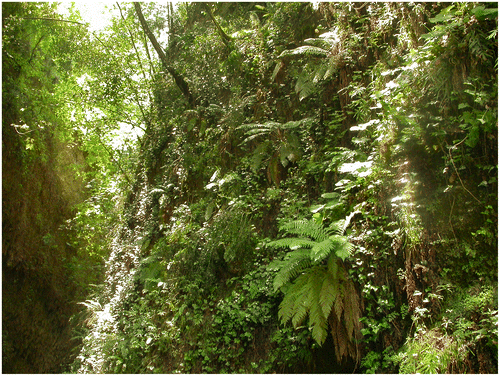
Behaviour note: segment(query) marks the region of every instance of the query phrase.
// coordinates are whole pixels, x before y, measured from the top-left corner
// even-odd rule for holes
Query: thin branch
[[[89,25],[88,24],[76,21],[67,20],[63,19],[54,18],[44,17],[18,17],[18,19],[29,20],[43,20],[59,22],[63,22],[76,24],[81,25],[86,27]]]
[[[35,52],[38,46],[41,42],[45,36],[45,35],[46,34],[42,35],[35,45],[30,55],[30,57],[28,61],[28,64],[31,64],[31,62],[34,57]]]
[[[135,42],[133,35],[131,31],[126,25],[126,21],[124,16],[123,15],[122,10],[118,2],[117,1],[117,5],[119,9],[121,17],[130,36],[130,39],[135,52],[137,57],[137,60],[139,64],[141,71],[145,80],[147,80],[147,76],[143,66],[141,57],[137,48]],[[143,116],[144,120],[146,120],[145,114],[141,104],[139,100],[137,91],[135,89],[136,101],[137,103]],[[152,100],[150,92],[148,90],[148,94],[150,102],[152,102]]]
[[[215,25],[218,32],[223,42],[226,46],[226,47],[231,48],[231,47],[230,43],[232,39],[225,33],[213,15],[211,8],[211,6],[206,3],[202,3],[202,5],[205,9],[212,21]]]
[[[131,42],[132,45],[136,54],[141,71],[145,80],[147,77],[146,73],[142,64],[142,60],[139,53],[137,48],[135,42],[133,35],[130,29],[126,25],[126,20],[124,16],[121,8],[119,4],[119,2],[116,3],[119,9],[121,17],[129,34]]]
[[[454,162],[453,157],[451,153],[451,150],[455,148],[462,142],[466,140],[464,139],[459,143],[449,148],[449,151],[450,159],[455,170],[457,176],[463,188],[477,201],[481,204],[483,203],[473,195],[465,186],[461,178],[457,168]]]
[[[151,42],[157,53],[164,69],[173,77],[176,84],[183,94],[188,101],[188,102],[193,108],[197,104],[195,99],[190,91],[187,83],[181,75],[177,73],[175,69],[168,64],[167,58],[164,52],[153,33],[151,32],[142,12],[140,4],[138,2],[134,2],[134,6],[138,17],[144,32],[145,32]]]

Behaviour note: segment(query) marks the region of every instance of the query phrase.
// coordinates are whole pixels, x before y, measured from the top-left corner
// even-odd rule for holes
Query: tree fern
[[[292,221],[281,226],[280,230],[288,234],[298,236],[285,238],[269,242],[267,246],[273,248],[286,248],[290,250],[282,261],[276,261],[270,264],[269,269],[278,270],[273,283],[275,290],[281,289],[285,293],[278,312],[282,324],[291,321],[295,328],[302,324],[309,315],[309,325],[313,339],[319,344],[323,344],[328,334],[329,325],[340,356],[349,355],[356,356],[354,341],[359,331],[359,320],[360,316],[358,298],[353,285],[348,279],[342,262],[350,253],[352,246],[341,234],[343,230],[343,221],[338,221],[325,228],[320,222],[313,219]]]

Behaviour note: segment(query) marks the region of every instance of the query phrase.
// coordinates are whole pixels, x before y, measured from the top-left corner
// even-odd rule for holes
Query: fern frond
[[[318,305],[314,305],[311,309],[310,314],[310,325],[312,328],[312,338],[321,346],[326,339],[327,335],[327,330],[328,326],[326,318],[323,315]]]
[[[250,123],[242,124],[235,129],[240,130],[246,130],[248,132],[257,129],[264,130],[269,129],[273,129],[280,125],[280,123],[271,121],[262,124],[260,123]]]
[[[285,323],[294,318],[295,326],[299,325],[300,318],[303,314],[303,318],[307,314],[308,308],[305,304],[305,298],[309,292],[310,288],[308,278],[301,275],[285,289],[285,296],[282,302],[281,302],[278,314],[283,323]]]
[[[260,144],[257,147],[254,151],[252,157],[250,161],[250,166],[253,172],[257,172],[261,165],[263,160],[268,156],[268,150],[270,146],[270,142],[269,141],[265,141]]]
[[[324,50],[330,50],[332,47],[332,42],[330,39],[318,38],[309,38],[304,40],[304,43],[307,43],[308,45],[320,48]]]
[[[312,82],[315,84],[316,84],[323,79],[329,67],[328,64],[323,64],[325,63],[321,64],[314,70]]]
[[[287,260],[283,261],[280,269],[276,275],[273,282],[273,286],[276,291],[286,284],[292,279],[294,278],[307,267],[311,266],[310,255],[309,257],[310,251],[307,249],[301,249],[294,251],[290,252]]]
[[[263,124],[252,123],[248,124],[244,124],[236,128],[246,130],[245,134],[247,137],[241,143],[244,144],[249,142],[257,137],[267,135],[273,131],[276,127],[280,125],[280,123],[272,122],[267,123]]]
[[[330,235],[341,235],[343,231],[343,220],[338,220],[340,221],[333,222],[330,224],[326,230]],[[326,208],[329,208],[327,205]]]
[[[320,242],[317,243],[312,247],[310,255],[312,261],[317,262],[321,261],[327,258],[330,254],[335,248],[335,243],[331,240],[328,238]]]
[[[310,78],[310,73],[303,71],[299,76],[296,83],[295,88],[295,92],[299,95],[299,99],[300,101],[312,94],[315,88],[315,85]]]
[[[325,64],[327,67],[327,69],[323,77],[323,80],[325,80],[329,78],[334,73],[338,71],[338,67],[337,63],[338,57],[334,55],[329,59],[329,60],[327,64]]]
[[[325,57],[328,55],[328,51],[324,49],[318,47],[312,46],[301,46],[291,50],[286,50],[282,52],[278,58],[280,58],[297,55],[316,56],[321,57]]]
[[[327,335],[327,329],[328,325],[327,322],[328,315],[324,315],[322,308],[319,302],[323,283],[327,276],[327,269],[323,266],[317,266],[310,269],[307,273],[303,274],[300,278],[307,279],[307,289],[304,290],[304,297],[305,304],[309,311],[309,326],[312,327],[312,337],[318,344],[322,345]]]
[[[292,324],[296,329],[304,320],[307,315],[308,310],[306,306],[302,303],[297,303],[295,309],[292,319],[291,317]]]
[[[267,243],[267,246],[273,248],[289,248],[290,250],[294,250],[302,248],[311,248],[317,243],[305,238],[284,238],[278,240]]]
[[[297,121],[290,121],[283,124],[282,124],[280,128],[284,130],[289,130],[297,128],[301,126],[303,122],[303,120],[299,120]]]
[[[333,307],[334,302],[337,298],[339,287],[339,281],[335,278],[330,273],[326,273],[324,280],[323,278],[321,289],[319,295],[319,306],[320,306],[324,316],[328,317]]]
[[[317,241],[322,241],[328,238],[328,234],[325,230],[322,225],[313,220],[298,220],[289,222],[281,226],[280,230],[285,232],[302,236],[305,236]]]
[[[296,310],[296,306],[297,294],[293,290],[293,284],[288,290],[279,306],[278,316],[283,324],[286,324],[293,316]]]
[[[339,279],[341,278],[339,271],[339,269],[341,272],[343,268],[340,264],[339,266],[339,260],[337,256],[332,254],[329,258],[327,262],[327,267],[328,271],[334,278]]]
[[[334,245],[335,250],[335,254],[343,261],[350,255],[354,247],[345,237],[338,235],[334,235],[329,237],[329,238],[332,242]]]

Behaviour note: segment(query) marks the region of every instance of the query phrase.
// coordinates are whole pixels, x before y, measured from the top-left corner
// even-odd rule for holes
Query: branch
[[[55,18],[43,17],[18,17],[18,19],[29,20],[45,20],[50,21],[63,22],[76,24],[84,26],[88,26],[89,25],[81,22],[68,20]]]
[[[450,159],[455,170],[455,172],[460,181],[461,185],[464,189],[466,191],[479,203],[482,204],[482,202],[473,195],[465,186],[461,178],[457,168],[454,162],[453,157],[451,151],[458,146],[461,142],[449,148],[449,153]],[[465,141],[465,139],[461,141]]]
[[[31,64],[32,59],[34,58],[35,52],[38,46],[42,40],[45,36],[45,35],[46,34],[42,35],[34,47],[30,55],[30,57],[28,61],[28,64]]]
[[[192,107],[196,107],[196,101],[189,89],[188,85],[182,76],[176,72],[176,70],[168,64],[167,58],[164,52],[158,42],[156,38],[149,28],[143,14],[139,3],[134,1],[134,6],[138,17],[142,27],[145,33],[148,37],[156,51],[159,57],[163,67],[173,77],[176,84],[179,88]]]
[[[226,46],[226,47],[231,48],[231,47],[230,43],[232,39],[225,33],[219,24],[214,17],[210,6],[206,3],[202,3],[203,6],[211,19],[215,25],[218,32],[223,42]]]
[[[124,23],[124,26],[127,30],[129,34],[131,42],[132,45],[136,54],[138,63],[145,81],[146,79],[147,81],[147,75],[143,66],[141,57],[137,48],[135,42],[132,32],[127,26],[126,24],[126,20],[124,16],[121,8],[118,1],[116,3],[120,12],[121,17]],[[146,120],[145,114],[141,104],[139,100],[137,90],[135,90],[136,98],[137,103],[143,116],[144,120]],[[149,91],[148,90],[148,96],[151,103],[153,100]]]

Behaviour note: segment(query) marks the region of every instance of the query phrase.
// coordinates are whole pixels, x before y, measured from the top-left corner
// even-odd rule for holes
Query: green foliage
[[[283,124],[273,121],[262,124],[253,123],[241,125],[238,129],[246,130],[246,137],[242,143],[250,143],[253,139],[261,140],[257,147],[255,148],[251,162],[251,167],[254,172],[259,170],[264,160],[267,165],[267,175],[277,187],[281,181],[280,170],[278,166],[278,161],[284,169],[291,163],[297,162],[300,158],[302,153],[299,136],[301,127],[310,126],[313,120],[308,118],[297,121],[290,121]]]
[[[361,366],[366,370],[365,372],[369,374],[380,373],[380,370],[391,369],[393,365],[394,361],[394,351],[391,345],[380,353],[375,351],[371,351],[367,353],[361,361]]]
[[[106,267],[106,285],[99,304],[92,304],[79,365],[84,372],[259,372],[316,371],[330,331],[338,363],[350,356],[367,372],[409,372],[468,371],[472,352],[461,358],[456,353],[477,344],[482,354],[493,354],[496,308],[473,301],[489,313],[483,316],[477,309],[456,309],[447,330],[424,330],[444,310],[439,290],[445,282],[470,284],[475,278],[487,283],[496,279],[497,223],[497,152],[496,11],[490,5],[387,3],[358,4],[244,3],[216,3],[207,8],[199,3],[186,3],[166,12],[152,3],[143,8],[155,35],[168,23],[168,59],[196,95],[198,106],[187,109],[175,81],[159,69],[129,5],[106,33],[101,33],[90,54],[77,65],[79,75],[60,88],[81,95],[87,104],[75,110],[72,128],[84,122],[81,135],[92,169],[87,176],[129,194],[124,206],[125,214]],[[107,233],[121,218],[112,207],[122,197],[111,188],[95,202],[80,206],[77,241],[97,258],[106,253]],[[134,142],[116,151],[109,135],[123,119],[145,130],[139,155],[134,153]],[[36,139],[26,134],[25,150],[37,149]],[[485,291],[481,300],[491,300],[491,294]],[[71,115],[71,102],[64,111]],[[465,328],[474,325],[472,334]]]
[[[317,265],[321,263],[325,260],[340,258],[344,260],[352,248],[352,245],[345,240],[342,236],[338,235],[340,231],[339,224],[334,222],[326,229],[314,219],[312,220],[302,220],[290,222],[280,227],[280,231],[301,236],[300,238],[285,238],[267,243],[267,246],[273,248],[288,248],[292,251],[288,253],[283,261],[276,262],[269,266],[279,270],[276,276],[274,285],[276,290],[281,288],[292,280],[306,268],[313,265]]]
[[[275,261],[268,266],[272,270],[277,270],[273,285],[276,290],[282,289],[284,297],[280,305],[279,314],[282,324],[291,321],[294,328],[299,327],[308,314],[309,318],[308,325],[311,329],[312,338],[321,346],[324,342],[328,333],[329,320],[334,337],[338,360],[347,355],[354,357],[353,348],[348,346],[348,342],[353,342],[356,337],[359,323],[359,304],[353,285],[348,279],[342,262],[350,253],[352,246],[341,234],[341,223],[332,223],[328,228],[324,228],[321,222],[315,219],[294,221],[281,226],[281,232],[302,236],[298,238],[286,238],[270,242],[266,246],[273,248],[288,248],[292,251],[287,253],[282,261]],[[339,330],[345,331],[345,338],[337,334]],[[343,314],[343,326],[339,326]]]
[[[307,63],[303,65],[295,86],[295,91],[299,96],[299,100],[302,100],[315,92],[316,86],[328,79],[333,75],[338,72],[338,66],[342,58],[341,54],[338,53],[338,45],[340,41],[335,32],[328,32],[321,35],[317,38],[310,38],[303,41],[309,44],[290,50],[286,50],[281,53],[279,58],[284,59],[288,57],[322,58],[319,64],[317,62]],[[274,79],[282,65],[281,61],[277,63],[272,79]]]
[[[462,360],[467,355],[467,348],[458,340],[445,334],[444,335],[438,330],[434,329],[429,331],[423,330],[417,333],[414,338],[410,338],[405,346],[405,352],[399,354],[394,356],[394,360],[400,363],[400,374],[418,373],[431,374],[453,372],[454,374],[463,369]]]
[[[492,354],[496,354],[498,350],[497,338],[498,334],[498,327],[497,323],[498,311],[498,293],[495,286],[487,285],[481,287],[473,287],[467,290],[460,290],[451,297],[443,308],[442,319],[442,326],[447,332],[460,339],[468,343],[472,344],[476,341],[481,341]]]

